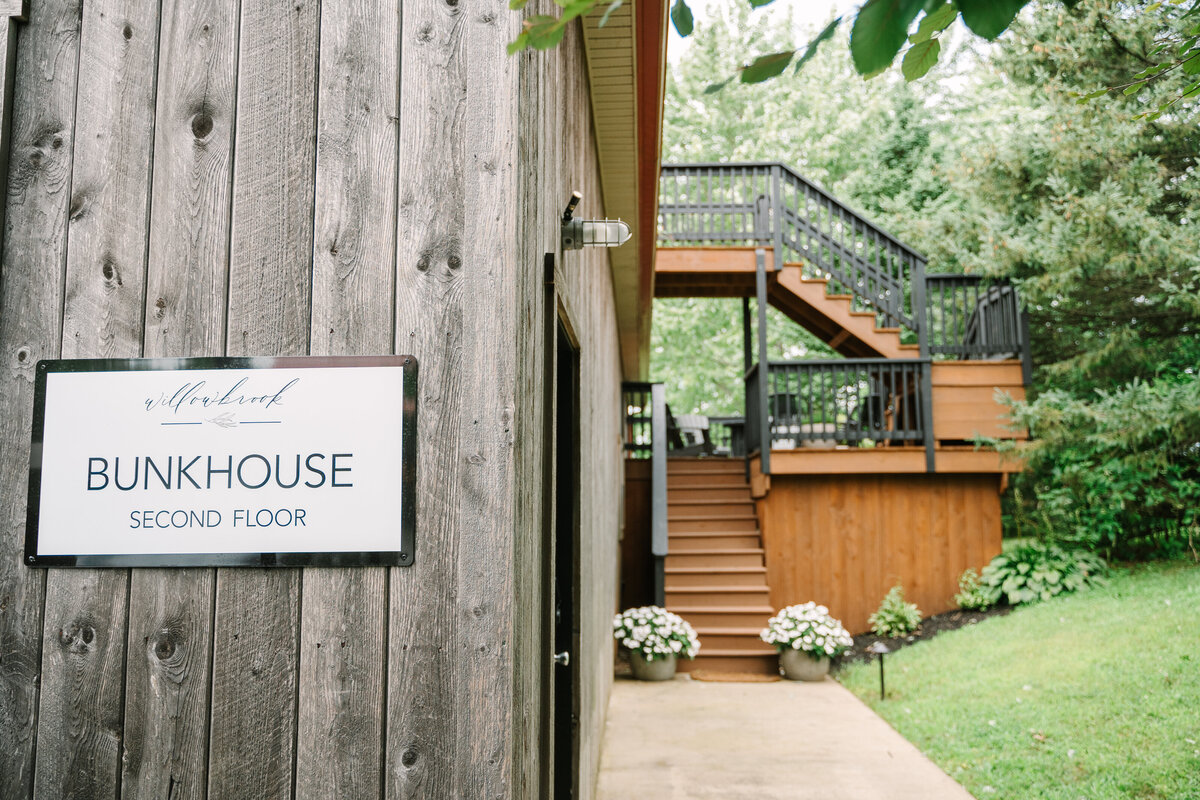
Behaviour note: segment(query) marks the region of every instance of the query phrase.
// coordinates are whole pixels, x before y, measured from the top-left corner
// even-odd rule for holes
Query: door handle
[[[570,656],[568,651],[563,651],[554,655],[553,658],[555,664],[561,666],[568,666],[570,662]]]

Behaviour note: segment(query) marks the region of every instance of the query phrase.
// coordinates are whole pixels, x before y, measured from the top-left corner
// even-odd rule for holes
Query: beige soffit
[[[637,65],[635,19],[632,2],[626,2],[613,12],[604,28],[598,25],[607,4],[601,3],[598,11],[582,19],[595,134],[597,145],[604,213],[608,218],[619,218],[629,223],[633,232],[631,240],[621,247],[610,250],[618,325],[624,374],[628,377],[644,371],[643,356],[648,349],[648,342],[643,342],[639,312],[639,243],[643,232],[638,229],[638,198],[637,97],[635,80]]]

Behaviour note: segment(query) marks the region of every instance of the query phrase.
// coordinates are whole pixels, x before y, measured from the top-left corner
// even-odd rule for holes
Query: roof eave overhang
[[[602,11],[583,18],[583,33],[605,216],[629,221],[634,236],[625,245],[610,251],[623,376],[627,380],[645,380],[649,370],[649,349],[657,218],[658,181],[661,162],[662,117],[665,77],[668,5],[662,0],[639,0],[625,3],[613,12],[604,26],[600,26]]]

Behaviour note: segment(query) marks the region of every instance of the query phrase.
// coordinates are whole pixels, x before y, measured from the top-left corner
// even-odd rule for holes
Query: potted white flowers
[[[759,634],[761,639],[777,648],[784,677],[793,680],[819,681],[828,673],[831,660],[853,645],[853,640],[840,621],[831,617],[827,608],[809,602],[784,608],[768,621],[768,627]]]
[[[628,609],[614,617],[614,636],[630,653],[631,665],[634,677],[643,680],[667,680],[674,677],[677,657],[694,658],[700,647],[698,638],[692,626],[677,615],[657,606],[647,606],[639,608]]]

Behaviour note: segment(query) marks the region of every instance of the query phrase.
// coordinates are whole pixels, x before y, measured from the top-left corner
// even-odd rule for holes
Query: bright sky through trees
[[[849,14],[862,4],[854,0],[777,0],[772,4],[756,10],[755,14],[774,20],[784,21],[790,13],[796,22],[795,38],[796,44],[807,41],[813,32],[819,30],[835,16]],[[688,0],[695,15],[697,26],[702,28],[711,16],[713,9],[722,4],[733,2],[742,2],[746,0]],[[673,66],[690,46],[694,37],[684,38],[679,36],[673,26],[669,26],[668,59]],[[748,43],[754,53],[753,43]]]

